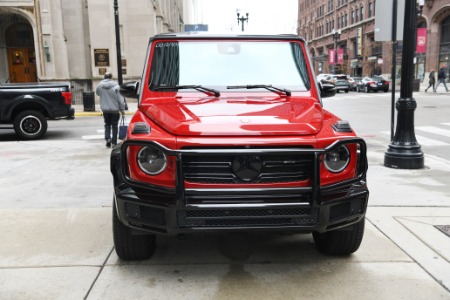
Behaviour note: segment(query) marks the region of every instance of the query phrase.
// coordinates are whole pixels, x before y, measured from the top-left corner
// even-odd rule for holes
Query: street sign
[[[375,41],[392,41],[392,35],[393,11],[393,0],[385,0],[381,1],[376,1],[375,8]],[[405,11],[405,0],[397,0],[397,14],[396,18],[397,22],[396,40],[399,41],[403,40],[404,15]]]

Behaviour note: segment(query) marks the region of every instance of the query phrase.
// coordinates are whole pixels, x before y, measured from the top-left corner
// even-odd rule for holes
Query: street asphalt
[[[2,228],[0,248],[0,299],[311,299],[450,299],[450,161],[425,154],[425,168],[414,170],[391,169],[383,166],[384,152],[387,146],[367,137],[369,163],[368,180],[370,195],[364,241],[359,250],[349,257],[329,257],[316,252],[311,235],[200,235],[181,240],[174,237],[158,237],[158,246],[153,258],[147,261],[123,262],[114,253],[111,228],[112,179],[109,170],[109,150],[104,147],[103,141],[50,141],[0,142],[0,185],[2,192],[0,207],[0,228]],[[76,117],[99,116],[101,111],[84,112],[82,105],[76,105]],[[129,103],[129,114],[133,114],[137,103]],[[23,203],[31,200],[37,204],[29,206]]]

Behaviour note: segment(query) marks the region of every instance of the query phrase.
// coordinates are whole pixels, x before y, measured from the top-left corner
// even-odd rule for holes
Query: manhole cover
[[[450,225],[435,225],[434,227],[436,228],[445,234],[449,237],[450,237]]]

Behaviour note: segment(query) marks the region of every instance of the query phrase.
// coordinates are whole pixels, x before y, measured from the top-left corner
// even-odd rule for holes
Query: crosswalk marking
[[[433,139],[427,138],[423,136],[419,135],[415,135],[416,137],[416,139],[420,145],[425,146],[446,146],[450,145],[448,143]],[[383,134],[389,135],[392,133],[389,131],[382,131]]]
[[[86,135],[82,136],[82,140],[103,140],[105,138],[104,133],[105,132],[104,128],[102,129],[98,129],[95,131],[99,134],[93,135]],[[125,124],[129,125],[129,120],[128,123],[126,120]]]
[[[446,146],[450,145],[450,144],[437,140],[426,138],[422,136],[418,135],[416,135],[416,138],[419,143],[420,144],[426,146]]]
[[[104,135],[85,135],[87,136],[82,136],[82,139],[85,140],[91,140],[104,139]]]
[[[421,127],[416,127],[416,129],[422,131],[438,135],[442,135],[450,138],[450,130],[442,129],[437,127],[429,126],[419,126]]]

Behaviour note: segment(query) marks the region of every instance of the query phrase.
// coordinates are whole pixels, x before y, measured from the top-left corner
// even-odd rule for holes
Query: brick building
[[[390,78],[392,67],[392,42],[383,42],[375,41],[375,0],[299,0],[298,9],[298,34],[306,38],[316,73],[331,73],[335,71],[356,76],[367,75],[384,75]],[[418,28],[425,28],[426,53],[416,53],[416,72],[415,77],[423,80],[432,69],[436,70],[441,67],[446,68],[447,74],[450,70],[450,2],[446,0],[426,0],[422,13],[417,19]],[[401,65],[402,41],[396,45],[397,57],[397,74]],[[338,64],[333,64],[330,60],[334,60]],[[389,6],[393,3],[389,1]]]

